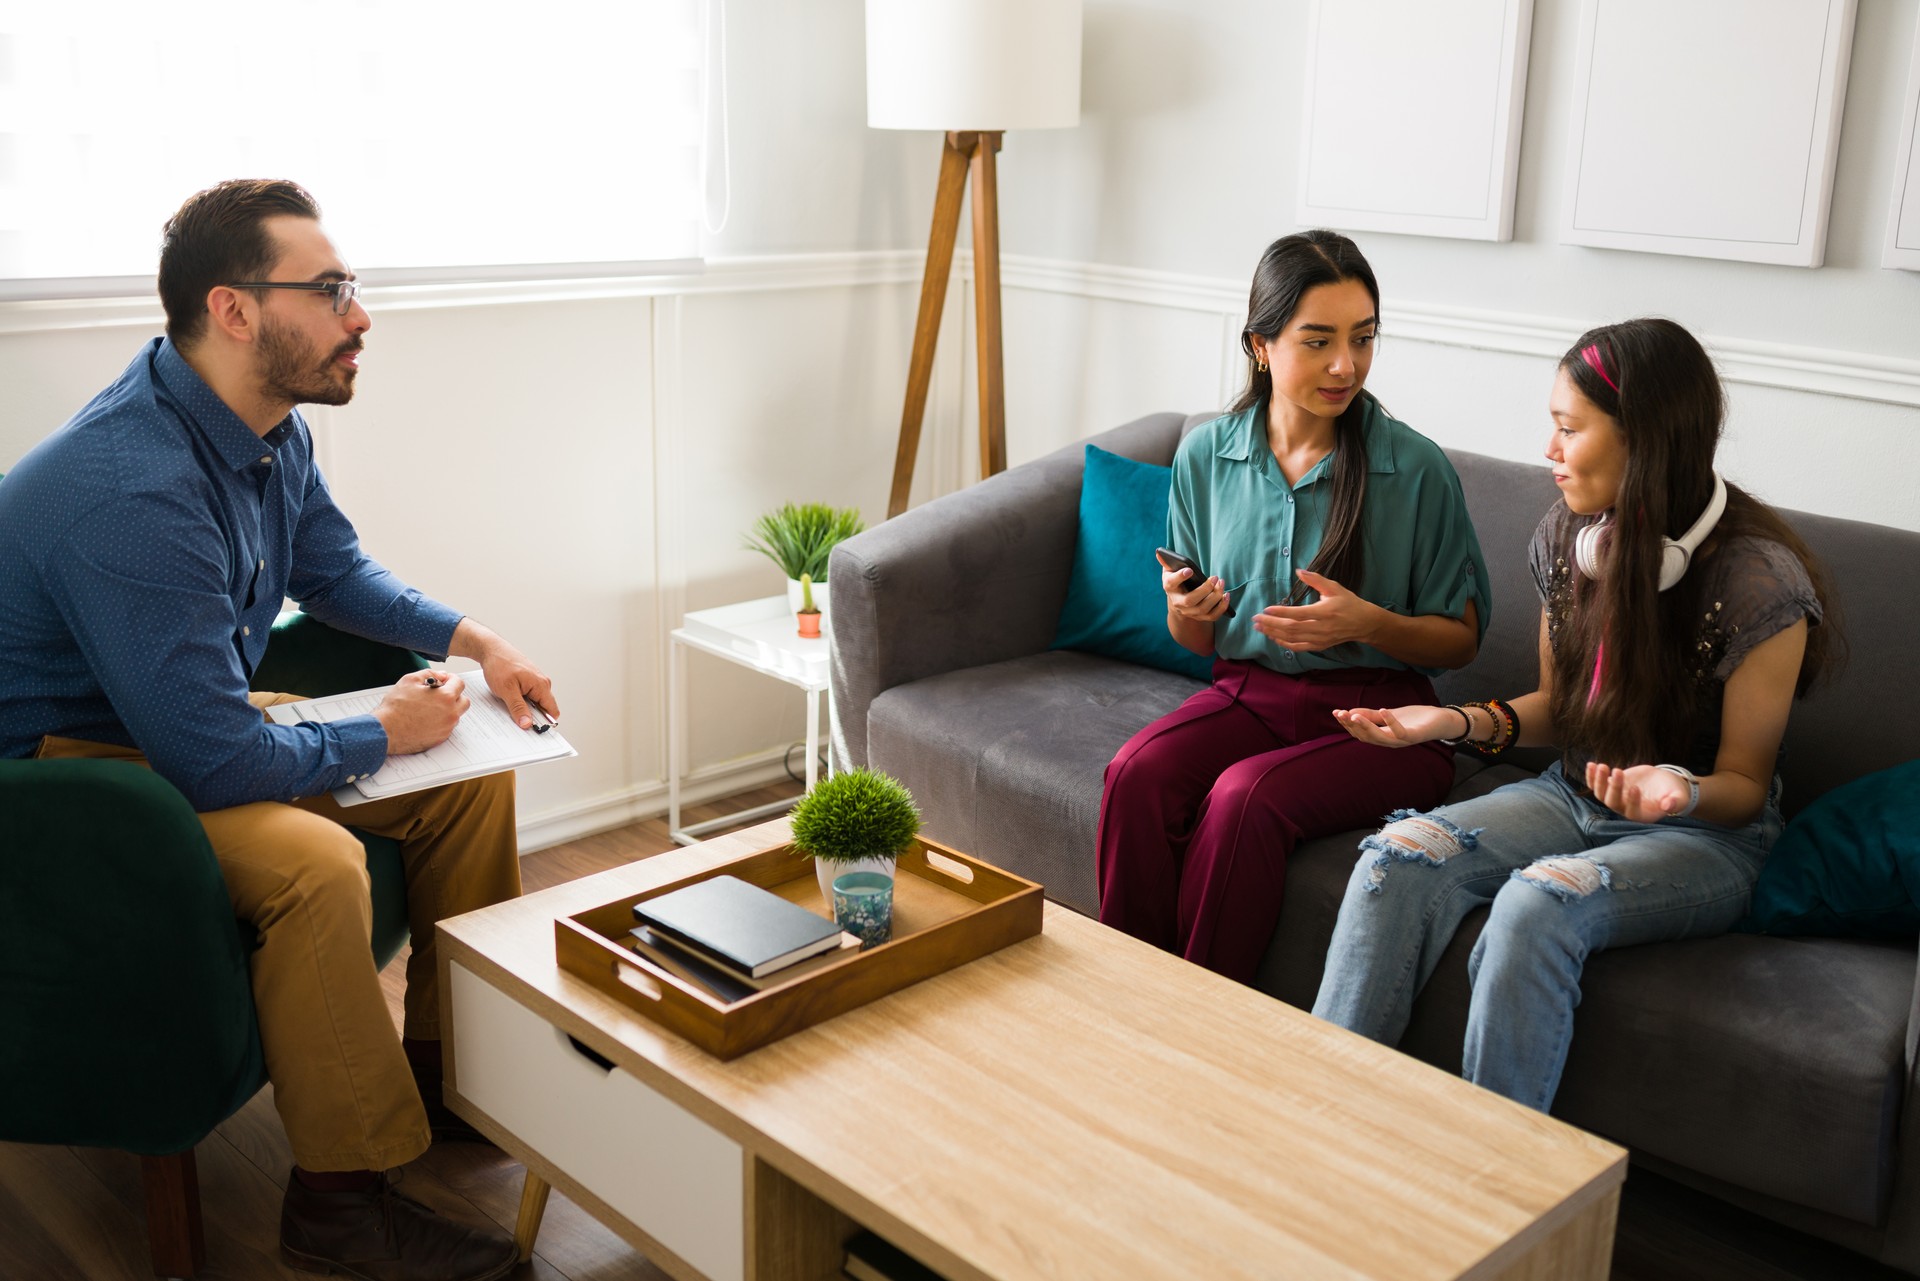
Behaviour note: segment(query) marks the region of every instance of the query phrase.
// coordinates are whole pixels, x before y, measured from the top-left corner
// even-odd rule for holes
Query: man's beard
[[[257,345],[262,364],[262,391],[273,399],[300,404],[345,405],[352,399],[355,370],[334,363],[339,355],[359,350],[363,344],[356,338],[340,344],[323,358],[317,347],[302,340],[291,327],[263,320]]]

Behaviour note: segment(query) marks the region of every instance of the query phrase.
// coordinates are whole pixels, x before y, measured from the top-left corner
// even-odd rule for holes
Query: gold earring
[[[1267,361],[1263,358],[1257,358],[1256,365],[1257,372],[1266,372],[1268,368]]]

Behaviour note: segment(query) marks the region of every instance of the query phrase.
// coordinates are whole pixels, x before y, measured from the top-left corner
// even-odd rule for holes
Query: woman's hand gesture
[[[1216,576],[1202,579],[1189,589],[1187,584],[1194,571],[1184,568],[1169,570],[1162,568],[1163,591],[1167,594],[1171,612],[1182,618],[1201,623],[1212,623],[1224,615],[1229,599],[1223,580]]]
[[[1336,721],[1354,738],[1362,742],[1387,747],[1405,747],[1459,735],[1461,729],[1459,713],[1447,707],[1424,705],[1412,705],[1391,709],[1340,709],[1332,713]]]
[[[1279,646],[1290,651],[1322,651],[1347,642],[1367,640],[1381,608],[1351,592],[1335,581],[1308,570],[1299,570],[1296,576],[1320,598],[1309,605],[1275,605],[1265,608],[1253,621],[1255,628]]]
[[[1652,823],[1676,813],[1688,805],[1693,792],[1684,778],[1652,764],[1620,768],[1590,760],[1585,769],[1586,782],[1596,801],[1633,822]]]

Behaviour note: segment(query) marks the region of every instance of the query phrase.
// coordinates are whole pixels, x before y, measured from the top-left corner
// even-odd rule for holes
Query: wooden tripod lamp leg
[[[974,148],[978,134],[948,132],[944,142],[925,271],[923,278],[905,402],[902,415],[888,515],[891,519],[906,509],[930,384],[932,368],[965,187],[969,152]]]
[[[1006,463],[999,243],[998,239],[996,155],[1004,135],[999,132],[983,132],[972,156],[972,208],[977,344],[976,356],[980,409],[981,478],[1005,471]]]

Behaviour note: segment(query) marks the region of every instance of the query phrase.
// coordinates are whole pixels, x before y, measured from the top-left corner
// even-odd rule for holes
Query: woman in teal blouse
[[[1191,432],[1175,456],[1166,545],[1208,571],[1197,583],[1188,569],[1162,568],[1170,634],[1187,649],[1215,658],[1212,684],[1131,738],[1107,767],[1098,840],[1100,920],[1243,982],[1252,982],[1279,917],[1287,858],[1299,839],[1375,824],[1389,810],[1438,805],[1452,782],[1451,750],[1443,744],[1402,752],[1353,740],[1332,715],[1339,708],[1431,701],[1430,676],[1472,660],[1490,614],[1485,567],[1457,477],[1439,447],[1390,416],[1364,388],[1378,331],[1379,293],[1372,270],[1351,240],[1330,231],[1309,231],[1274,242],[1256,270],[1242,345],[1249,359],[1249,386],[1227,414]]]

